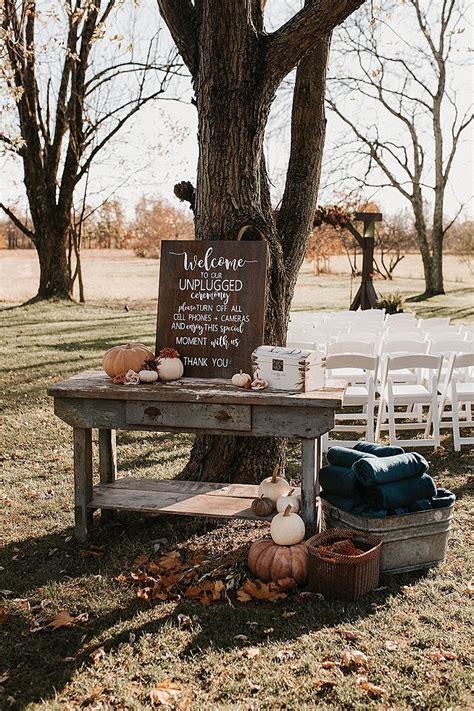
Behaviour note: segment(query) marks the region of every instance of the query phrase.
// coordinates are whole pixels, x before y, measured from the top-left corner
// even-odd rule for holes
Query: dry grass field
[[[91,303],[106,303],[110,305],[139,304],[152,307],[156,302],[158,288],[159,260],[138,258],[131,250],[84,250],[82,256],[86,302]],[[346,308],[350,305],[351,293],[357,290],[358,278],[351,283],[349,266],[346,257],[334,257],[331,261],[331,273],[314,277],[311,263],[305,263],[302,268],[293,303],[294,310]],[[39,270],[35,250],[0,250],[0,303],[17,304],[25,302],[36,294]],[[445,284],[448,295],[427,302],[421,307],[423,316],[435,312],[444,315],[444,310],[448,307],[453,318],[464,320],[472,318],[474,313],[474,300],[470,291],[474,278],[466,265],[457,256],[445,255]],[[380,278],[375,282],[378,293],[399,291],[407,296],[423,292],[423,275],[421,261],[418,255],[407,255],[395,272],[395,279],[391,282]]]
[[[248,574],[245,561],[249,542],[263,534],[266,524],[166,516],[150,517],[129,513],[106,519],[96,515],[91,545],[79,546],[73,534],[73,471],[70,427],[56,417],[46,387],[84,369],[99,368],[103,351],[114,343],[140,340],[151,345],[154,339],[158,261],[137,259],[130,254],[85,253],[86,305],[62,302],[38,303],[19,308],[13,306],[35,294],[35,254],[1,252],[0,368],[0,709],[39,711],[139,711],[159,706],[185,711],[302,709],[343,710],[473,709],[472,598],[474,594],[472,460],[469,448],[453,453],[451,435],[445,431],[440,451],[425,450],[434,480],[456,492],[457,502],[446,562],[426,572],[382,576],[378,588],[357,602],[340,602],[294,589],[283,600],[240,602],[235,593]],[[143,594],[139,561],[169,560],[170,554],[188,562],[197,552],[204,560],[198,576],[219,575],[228,587],[226,597],[207,606],[182,594],[149,601]],[[122,431],[118,433],[119,476],[175,477],[187,460],[191,436]],[[314,277],[307,266],[301,274],[293,308],[347,308],[351,280],[338,275]],[[423,315],[442,313],[460,320],[473,319],[472,298],[458,264],[457,281],[448,279],[446,296],[410,306]],[[388,288],[416,294],[423,287],[419,277],[403,276]],[[299,483],[299,443],[291,441],[288,475],[293,484]],[[94,433],[94,461],[97,468],[97,439]]]

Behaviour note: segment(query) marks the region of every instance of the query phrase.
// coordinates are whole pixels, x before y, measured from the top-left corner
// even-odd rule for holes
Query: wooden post
[[[364,227],[362,236],[358,231],[350,222],[346,227],[356,239],[363,251],[362,280],[358,291],[350,307],[350,311],[359,309],[364,310],[375,308],[377,300],[377,295],[373,286],[373,273],[374,267],[373,262],[374,256],[375,234],[375,222],[382,220],[382,213],[359,212],[355,214],[355,219],[363,222]]]
[[[110,429],[99,429],[99,472],[101,484],[107,484],[116,481],[117,471],[116,430]],[[101,509],[101,518],[106,519],[114,519],[115,511],[107,509]]]
[[[75,504],[75,533],[79,542],[85,543],[91,530],[93,513],[87,506],[92,499],[93,482],[92,479],[92,433],[91,429],[79,428],[73,428],[74,462]]]
[[[320,437],[313,439],[302,438],[302,464],[301,487],[301,514],[306,526],[306,536],[307,538],[319,532],[321,523],[320,517],[319,494],[319,474],[321,454]]]
[[[116,439],[116,430],[108,429],[99,429],[99,464],[100,482],[104,484],[114,482],[117,474],[117,462]]]

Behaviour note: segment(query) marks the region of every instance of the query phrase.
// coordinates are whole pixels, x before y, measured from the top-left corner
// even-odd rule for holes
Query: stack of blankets
[[[358,442],[353,449],[335,446],[331,447],[327,453],[328,465],[321,468],[320,473],[321,497],[334,506],[354,515],[380,517],[391,515],[399,515],[426,510],[451,506],[455,500],[455,494],[445,489],[436,487],[434,480],[428,473],[429,465],[425,458],[418,453],[405,453],[401,447],[379,445],[366,442]]]

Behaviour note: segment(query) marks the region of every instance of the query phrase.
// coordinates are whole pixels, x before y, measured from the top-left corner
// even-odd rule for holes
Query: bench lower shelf
[[[249,484],[231,484],[207,483],[173,480],[138,479],[127,477],[108,484],[100,484],[94,487],[92,499],[88,506],[92,509],[108,509],[132,511],[154,514],[162,513],[190,516],[201,516],[271,521],[274,516],[258,517],[251,510],[252,500],[258,496],[258,486]],[[299,488],[294,492],[299,494]]]

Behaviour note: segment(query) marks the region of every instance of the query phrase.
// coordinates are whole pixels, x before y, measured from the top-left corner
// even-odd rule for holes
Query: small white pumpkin
[[[175,350],[171,348],[166,348],[159,351],[158,370],[159,379],[166,382],[169,381],[177,380],[182,377],[184,370],[184,366],[179,357],[179,353]]]
[[[147,383],[153,383],[157,381],[158,379],[158,374],[156,371],[152,370],[142,370],[139,372],[139,376],[140,382]]]
[[[303,519],[297,514],[291,512],[291,505],[288,505],[283,513],[276,514],[271,523],[271,535],[272,539],[277,545],[288,546],[299,544],[304,538],[305,534],[305,525]]]
[[[234,386],[243,388],[251,383],[251,378],[249,374],[243,373],[241,369],[239,373],[233,375],[231,381]]]
[[[272,476],[265,479],[260,483],[258,491],[258,496],[263,496],[272,500],[275,505],[277,501],[281,496],[287,495],[291,488],[288,482],[283,478],[278,476],[280,466],[277,464],[274,469]]]
[[[300,497],[292,495],[295,489],[290,489],[287,495],[280,496],[276,503],[276,508],[279,513],[283,513],[289,504],[293,513],[298,513],[300,509]]]

